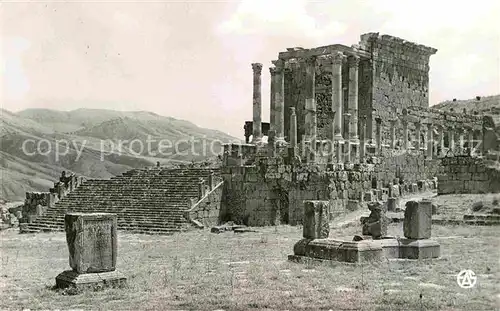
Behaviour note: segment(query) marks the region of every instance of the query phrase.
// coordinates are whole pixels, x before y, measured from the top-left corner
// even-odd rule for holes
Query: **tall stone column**
[[[397,119],[394,119],[390,121],[390,126],[391,124],[390,131],[390,135],[391,139],[390,146],[391,149],[395,149],[396,147],[396,131]]]
[[[269,130],[272,131],[272,130],[276,130],[276,113],[277,115],[276,106],[276,68],[272,67],[269,68],[270,74],[270,126]]]
[[[280,60],[274,62],[275,66],[276,66],[275,71],[275,97],[274,95],[275,103],[275,111],[276,109],[275,118],[276,142],[277,145],[281,145],[285,143],[285,138],[284,121],[285,117],[284,112],[285,108],[284,101],[284,61]]]
[[[469,128],[468,135],[468,140],[469,150],[470,154],[472,154],[474,150],[475,145],[474,142],[474,130],[473,128]]]
[[[348,97],[348,104],[349,110],[348,112],[351,116],[349,126],[350,138],[355,142],[359,141],[358,130],[358,75],[359,61],[359,57],[353,55],[348,58],[349,74]]]
[[[305,107],[306,111],[305,120],[305,141],[309,141],[310,147],[313,152],[316,150],[317,123],[316,112],[315,87],[316,57],[313,56],[306,59],[306,66],[305,89]]]
[[[381,126],[381,122],[382,122],[381,118],[377,118],[375,119],[376,123],[376,138],[377,152],[380,156],[382,153],[382,143]]]
[[[454,134],[454,129],[453,127],[449,127],[448,130],[448,141],[449,151],[450,149],[453,153],[455,149]]]
[[[402,140],[403,138],[403,146],[404,150],[408,150],[409,149],[408,142],[408,121],[406,120],[402,120],[403,130],[403,135]]]
[[[360,120],[360,144],[359,153],[360,163],[363,163],[365,159],[366,145],[366,116],[362,116]]]
[[[343,91],[342,86],[342,62],[345,57],[342,52],[337,51],[332,53],[332,109],[335,113],[334,132],[334,140],[342,140],[342,119],[343,113],[342,109],[343,105],[342,94]]]
[[[296,148],[297,146],[297,118],[296,114],[295,107],[290,107],[290,126],[289,133],[290,147],[292,148]]]
[[[261,121],[262,123],[261,116],[262,111],[261,88],[261,79],[262,63],[252,63],[253,75],[253,136],[252,143],[260,143],[262,140],[262,128]]]
[[[436,155],[440,156],[444,156],[445,154],[444,134],[444,127],[443,125],[439,125],[438,129],[439,133],[438,141],[440,150],[439,155],[437,152]]]
[[[459,151],[463,153],[465,141],[465,130],[464,128],[460,128],[459,131]]]
[[[429,159],[432,159],[433,153],[433,125],[432,123],[428,123],[427,126],[427,155]]]
[[[420,152],[421,144],[421,126],[420,122],[416,122],[415,125],[416,130],[415,134],[416,138],[416,144],[415,149],[418,151],[416,152]]]
[[[351,161],[351,146],[350,135],[350,131],[346,131],[346,135],[344,145],[344,162],[346,163],[350,163]],[[344,117],[347,124],[350,124],[351,116],[351,114],[345,112]]]

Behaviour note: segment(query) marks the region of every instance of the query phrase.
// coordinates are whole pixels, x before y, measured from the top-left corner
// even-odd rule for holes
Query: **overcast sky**
[[[218,129],[239,137],[243,135],[243,122],[252,119],[252,62],[263,62],[263,120],[269,119],[269,65],[279,52],[297,46],[306,48],[337,43],[349,45],[358,43],[360,34],[370,32],[392,35],[439,49],[431,59],[430,86],[430,105],[452,98],[466,99],[479,95],[499,94],[500,77],[500,6],[497,0],[454,1],[450,0],[416,1],[360,1],[356,0],[311,2],[294,0],[244,0],[240,2],[170,1],[138,2],[126,1],[99,3],[90,1],[22,3],[0,3],[0,97],[3,108],[14,111],[35,107],[68,110],[84,107],[123,110],[146,110],[191,121],[200,126]]]

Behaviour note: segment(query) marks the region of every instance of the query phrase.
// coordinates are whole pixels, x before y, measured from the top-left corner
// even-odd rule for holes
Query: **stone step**
[[[148,222],[169,223],[184,223],[188,221],[183,217],[146,217],[142,216],[134,217],[124,217],[118,214],[117,220],[120,222],[145,222],[150,223]],[[64,224],[64,217],[47,217],[43,216],[43,217],[38,218],[32,223],[60,223]]]
[[[152,227],[148,228],[134,227],[122,228],[118,225],[118,230],[125,233],[138,234],[154,234],[167,235],[182,232],[182,228],[176,228],[172,229],[168,228]],[[64,227],[56,227],[52,228],[40,226],[28,226],[22,230],[22,233],[28,233],[51,232],[60,232],[64,231]]]

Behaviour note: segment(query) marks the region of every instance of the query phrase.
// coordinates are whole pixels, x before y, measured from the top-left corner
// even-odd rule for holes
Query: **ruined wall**
[[[222,221],[231,220],[248,225],[254,226],[273,225],[277,223],[289,223],[294,225],[302,222],[303,200],[331,200],[331,217],[344,213],[348,200],[361,200],[362,194],[371,189],[372,165],[350,165],[345,168],[341,165],[326,173],[324,165],[302,165],[294,166],[284,163],[282,158],[264,159],[255,166],[229,167],[224,168],[223,174],[225,181],[221,217]]]
[[[24,204],[22,208],[22,218],[24,222],[32,222],[38,217],[44,214],[48,207],[51,207],[73,190],[77,188],[80,184],[84,182],[83,177],[78,177],[73,174],[66,176],[64,171],[59,182],[54,182],[54,187],[49,189],[49,192],[27,192]]]
[[[488,166],[483,159],[465,156],[458,156],[454,157],[446,157],[441,160],[444,168],[443,173],[438,176],[438,194],[469,193],[500,193],[500,170]]]
[[[437,50],[432,48],[417,44],[398,38],[386,35],[379,36],[378,33],[369,33],[361,36],[360,45],[362,49],[369,51],[372,55],[371,67],[372,85],[371,96],[372,94],[371,108],[375,109],[374,115],[383,119],[383,121],[393,119],[395,111],[411,106],[429,107],[428,91],[429,85],[429,60],[431,55],[435,54]],[[372,132],[374,127],[367,125],[367,131]],[[387,122],[383,127],[389,126]]]
[[[406,152],[394,155],[381,157],[375,167],[377,179],[385,186],[396,178],[399,179],[400,183],[414,183],[423,180],[429,180],[439,175],[444,170],[439,159],[426,159],[423,154],[415,152],[410,153]]]

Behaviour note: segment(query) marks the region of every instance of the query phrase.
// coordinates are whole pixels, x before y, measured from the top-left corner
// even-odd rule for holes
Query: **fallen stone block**
[[[308,259],[314,259],[331,261],[352,263],[369,262],[375,262],[383,260],[383,253],[381,245],[377,241],[367,240],[363,240],[358,242],[329,239],[316,239],[306,243],[305,247],[305,254],[303,255],[303,248],[296,248],[300,251],[296,253],[294,247],[294,255],[289,256],[289,260],[302,262]]]

